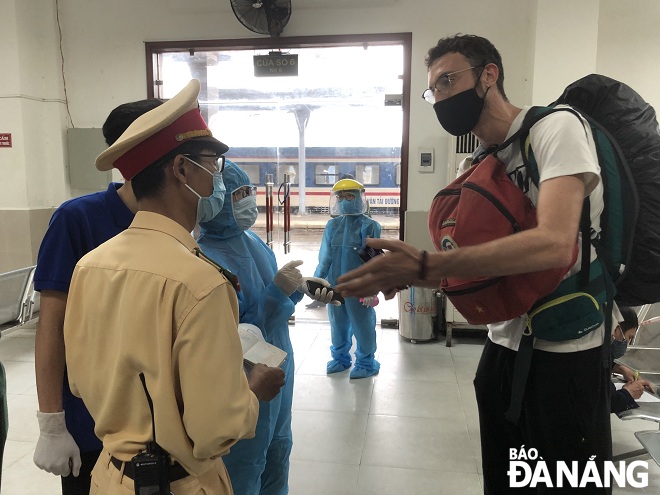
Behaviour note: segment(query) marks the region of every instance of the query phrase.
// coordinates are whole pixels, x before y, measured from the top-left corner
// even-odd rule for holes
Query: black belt
[[[191,476],[178,462],[176,462],[168,466],[168,478],[170,482],[172,482]],[[111,456],[111,462],[120,472],[123,464],[124,467],[123,474],[132,480],[134,480],[134,469],[131,461],[125,462]]]

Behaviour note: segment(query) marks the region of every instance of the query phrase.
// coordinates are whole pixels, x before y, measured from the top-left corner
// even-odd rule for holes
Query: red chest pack
[[[536,226],[536,208],[529,199],[507,176],[505,165],[494,155],[490,155],[481,162],[473,166],[435,196],[429,214],[429,229],[433,243],[438,250],[447,250],[477,245],[527,230]],[[568,271],[568,267],[507,276],[474,278],[470,279],[450,278],[443,279],[441,288],[459,312],[472,324],[486,324],[508,320],[526,313],[534,303],[554,290]]]

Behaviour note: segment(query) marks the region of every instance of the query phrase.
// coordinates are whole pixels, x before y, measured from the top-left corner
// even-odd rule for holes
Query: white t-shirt
[[[600,232],[599,217],[603,209],[603,192],[596,150],[591,131],[585,120],[579,120],[573,112],[562,111],[551,114],[537,122],[530,130],[530,142],[539,170],[540,182],[553,178],[570,175],[580,175],[585,185],[585,193],[590,196],[591,224],[595,232]],[[506,164],[508,174],[536,206],[538,199],[538,190],[531,181],[527,179],[519,143],[516,139],[511,145],[498,153],[498,157]],[[600,346],[603,340],[603,324],[601,327],[578,339],[567,341],[553,342],[535,338],[534,348],[551,352],[576,352]],[[518,348],[526,322],[527,314],[512,320],[488,325],[490,339],[495,343],[514,350]],[[512,136],[521,126],[524,118],[530,107],[526,106],[513,121],[506,138]],[[581,265],[581,253],[578,253],[577,261],[568,273],[567,277],[578,272]],[[592,245],[591,250],[592,261],[597,257]],[[581,243],[578,239],[578,245],[581,250]]]

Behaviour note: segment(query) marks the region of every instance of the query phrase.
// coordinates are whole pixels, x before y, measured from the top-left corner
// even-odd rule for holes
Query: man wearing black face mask
[[[538,188],[527,178],[518,140],[497,153],[508,174],[536,207],[537,227],[488,242],[428,254],[400,241],[368,240],[370,246],[387,250],[385,254],[340,277],[336,289],[344,296],[366,296],[380,290],[390,299],[398,287],[409,285],[438,288],[444,278],[473,279],[479,277],[496,277],[544,270],[566,268],[570,277],[581,270],[580,258],[575,262],[574,253],[583,201],[589,197],[589,217],[595,233],[600,232],[599,217],[603,207],[603,190],[593,137],[585,121],[570,112],[556,112],[531,127],[529,137],[538,165],[540,177]],[[603,324],[592,324],[589,331],[572,340],[552,341],[534,338],[530,369],[523,395],[520,418],[516,424],[507,419],[514,383],[513,370],[522,336],[526,328],[527,315],[523,314],[512,320],[491,324],[474,382],[479,414],[484,491],[488,495],[511,493],[509,472],[512,449],[536,449],[551,472],[555,472],[559,462],[576,463],[581,473],[591,458],[601,467],[612,455],[610,416],[610,368],[604,365],[602,347],[606,333]],[[457,35],[439,41],[427,54],[428,86],[422,97],[432,104],[441,126],[453,136],[473,132],[483,149],[504,143],[519,130],[530,107],[517,107],[509,101],[503,88],[504,72],[501,56],[491,42],[479,36]],[[608,493],[609,489],[591,485],[580,489],[580,493]],[[438,227],[429,224],[431,236],[436,245],[442,245]],[[584,256],[596,261],[595,248]],[[545,488],[540,486],[524,492],[532,494]],[[437,213],[431,208],[430,217]]]
[[[638,375],[625,365],[614,363],[612,367],[612,372],[621,374],[626,382],[621,389],[617,390],[614,384],[611,385],[611,413],[618,414],[627,410],[640,407],[635,400],[641,397],[645,389],[655,392],[651,383],[643,379],[639,379]],[[619,308],[621,318],[617,318],[618,323],[612,334],[611,351],[613,361],[624,356],[627,349],[627,345],[634,337],[638,327],[638,320],[636,312],[630,307]]]

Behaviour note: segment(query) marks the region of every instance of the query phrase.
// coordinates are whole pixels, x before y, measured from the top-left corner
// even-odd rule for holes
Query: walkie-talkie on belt
[[[170,495],[170,491],[168,475],[169,455],[164,449],[157,444],[156,440],[155,423],[153,403],[148,391],[144,374],[140,372],[139,376],[144,388],[150,410],[152,422],[152,430],[153,440],[146,443],[146,452],[140,453],[133,457],[131,461],[133,466],[134,474],[134,479],[135,495]]]

